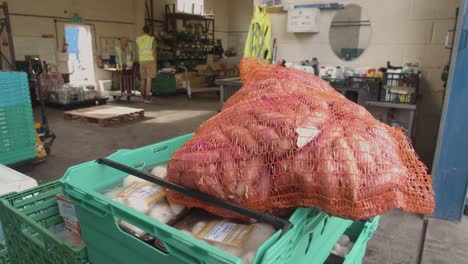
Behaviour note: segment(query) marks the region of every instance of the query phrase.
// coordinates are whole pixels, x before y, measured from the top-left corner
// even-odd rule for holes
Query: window
[[[197,14],[203,14],[204,0],[177,0],[177,8],[178,12],[190,13]]]

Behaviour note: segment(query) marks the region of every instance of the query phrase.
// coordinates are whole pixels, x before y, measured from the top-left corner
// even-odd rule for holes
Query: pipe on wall
[[[48,16],[44,15],[24,14],[22,13],[10,13],[11,16],[15,16],[32,17],[40,18],[59,19],[67,20],[71,21],[71,19],[72,18],[68,17]],[[108,23],[121,24],[134,25],[134,23],[133,22],[117,21],[108,20],[90,19],[86,19],[86,21],[93,22]]]

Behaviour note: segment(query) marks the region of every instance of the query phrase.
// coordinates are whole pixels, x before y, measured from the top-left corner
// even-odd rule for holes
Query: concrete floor
[[[116,127],[103,128],[95,126],[82,125],[78,122],[67,121],[63,120],[63,110],[47,108],[51,128],[57,135],[57,140],[53,147],[53,151],[45,163],[40,164],[25,173],[34,178],[41,184],[61,178],[68,167],[111,154],[119,149],[130,149],[135,148],[193,132],[202,122],[215,114],[220,107],[216,94],[198,94],[189,101],[186,96],[182,96],[155,99],[153,104],[144,104],[138,99],[128,102],[118,103],[118,105],[145,109],[146,120],[124,124]],[[417,263],[421,257],[423,263],[468,263],[468,221],[466,217],[459,223],[451,223],[434,219],[429,220],[425,243],[421,242],[423,238],[423,221],[421,217],[413,214],[406,214],[399,210],[394,210],[383,215],[377,231],[368,245],[364,263],[371,264],[383,263],[408,264]],[[420,247],[424,247],[424,253],[420,256]]]

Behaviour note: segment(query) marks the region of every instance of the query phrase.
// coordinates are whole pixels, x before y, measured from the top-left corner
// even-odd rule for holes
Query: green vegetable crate
[[[84,245],[78,247],[60,238],[54,233],[48,230],[64,223],[63,219],[59,214],[56,195],[62,193],[61,183],[57,181],[37,187],[18,193],[14,193],[1,197],[0,204],[0,218],[7,243],[8,255],[12,263],[57,264],[84,264],[89,263],[87,256],[86,249]],[[2,259],[0,254],[0,264]]]
[[[177,91],[176,90],[176,82],[175,75],[171,73],[160,72],[155,79],[152,80],[152,94],[155,95],[175,95]]]
[[[330,253],[330,255],[326,262],[328,264],[361,264],[363,258],[365,254],[366,248],[368,242],[372,237],[376,230],[377,229],[380,217],[378,216],[369,221],[359,221],[353,222],[349,228],[344,233],[349,236],[354,245],[350,252],[344,257],[340,257]]]
[[[81,224],[82,237],[87,246],[89,258],[93,264],[110,263],[137,263],[141,264],[152,263],[243,263],[241,259],[205,243],[201,243],[196,239],[186,235],[177,229],[154,220],[145,214],[138,212],[108,198],[101,194],[101,190],[123,179],[127,174],[93,161],[69,168],[62,180],[65,197],[75,202],[76,212]],[[259,248],[252,263],[278,264],[295,263],[324,263],[329,255],[334,245],[341,235],[353,225],[352,221],[330,216],[311,208],[298,208],[289,219],[293,226],[287,233],[281,236],[280,230]],[[155,164],[168,161],[174,151],[184,144],[193,135],[187,135],[133,150],[121,150],[111,155],[108,159],[142,170]],[[116,223],[116,219],[125,221],[157,237],[165,246],[168,252],[163,252],[152,246],[122,231]]]
[[[0,264],[8,264],[10,263],[8,258],[7,251],[5,245],[0,242]]]

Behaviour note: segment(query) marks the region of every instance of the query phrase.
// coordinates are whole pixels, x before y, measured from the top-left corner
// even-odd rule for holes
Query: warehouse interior
[[[467,80],[464,67],[468,66],[468,1],[464,0],[217,0],[42,0],[9,0],[0,5],[0,86],[5,96],[0,98],[0,263],[183,263],[468,263],[468,228],[468,168],[465,161],[468,142],[463,132],[468,125],[464,117]]]

